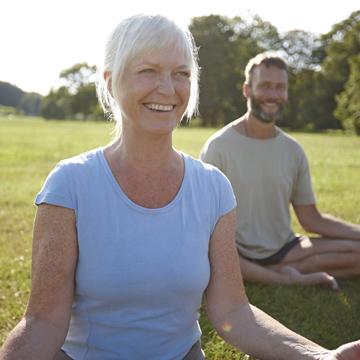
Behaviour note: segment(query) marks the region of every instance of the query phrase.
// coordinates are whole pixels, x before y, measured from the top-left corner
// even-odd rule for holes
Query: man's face
[[[285,106],[287,99],[287,83],[288,77],[286,71],[277,67],[278,66],[272,65],[268,67],[262,63],[253,70],[251,87],[248,84],[245,90],[245,95],[248,100],[248,108],[252,116],[256,117],[259,120],[265,122],[273,122],[279,117]]]

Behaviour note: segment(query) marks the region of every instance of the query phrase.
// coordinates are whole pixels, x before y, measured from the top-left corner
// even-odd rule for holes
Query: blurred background
[[[14,0],[0,4],[2,18],[0,24],[0,114],[10,117],[14,115],[39,116],[49,119],[104,120],[103,113],[97,103],[94,84],[96,64],[101,61],[102,47],[107,36],[121,19],[137,13],[163,13],[190,27],[199,50],[201,73],[200,118],[197,123],[203,126],[223,126],[246,112],[246,102],[242,95],[242,84],[244,80],[244,69],[247,61],[261,51],[277,51],[286,58],[291,68],[289,80],[289,102],[277,125],[294,130],[321,131],[327,129],[360,134],[360,93],[357,85],[360,80],[360,13],[358,1],[345,0],[337,4],[321,1],[285,1],[269,2],[264,0],[251,2],[233,1],[209,1],[205,3],[187,0],[176,3],[162,1],[142,2],[65,0],[61,2]]]

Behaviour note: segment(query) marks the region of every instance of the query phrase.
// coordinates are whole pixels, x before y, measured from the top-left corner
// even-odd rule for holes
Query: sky
[[[57,88],[60,84],[59,75],[61,71],[81,62],[86,62],[90,65],[96,65],[101,57],[104,41],[115,26],[124,18],[139,13],[160,13],[175,18],[178,22],[188,25],[193,17],[215,14],[227,16],[231,18],[248,12],[259,15],[263,21],[268,21],[281,32],[297,29],[323,34],[329,32],[332,26],[348,18],[353,11],[360,10],[359,0],[343,0],[339,2],[324,0],[279,0],[275,1],[263,0],[244,1],[240,0],[182,0],[178,1],[160,0],[16,0],[0,1],[0,81],[8,82],[27,92],[36,92],[46,96],[52,87]]]

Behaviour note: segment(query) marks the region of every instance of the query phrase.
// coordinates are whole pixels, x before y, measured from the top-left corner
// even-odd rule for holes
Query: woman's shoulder
[[[75,156],[67,159],[61,160],[50,173],[46,179],[44,184],[40,192],[36,197],[35,204],[39,204],[42,202],[46,202],[57,205],[71,208],[75,208],[75,201],[73,196],[76,188],[85,192],[85,187],[91,183],[90,179],[94,178],[93,174],[101,174],[102,172],[96,169],[102,161],[96,159],[101,157],[102,150],[99,148]]]
[[[59,161],[50,173],[48,179],[60,179],[68,178],[79,179],[83,177],[94,173],[99,166],[101,166],[102,158],[101,160],[102,152],[102,148],[91,150],[63,160]]]
[[[95,148],[97,149],[90,150],[85,152],[66,159],[61,160],[59,164],[64,165],[75,166],[77,165],[90,166],[97,161],[96,160],[100,158],[102,154],[102,148]]]

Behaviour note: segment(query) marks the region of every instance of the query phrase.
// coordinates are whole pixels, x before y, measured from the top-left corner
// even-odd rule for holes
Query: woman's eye
[[[151,76],[155,74],[156,73],[155,69],[150,68],[146,68],[141,70],[140,69],[139,74],[147,75],[151,75]]]
[[[190,78],[190,73],[189,73],[185,71],[181,71],[181,72],[176,73],[181,76],[183,76],[189,78]]]

